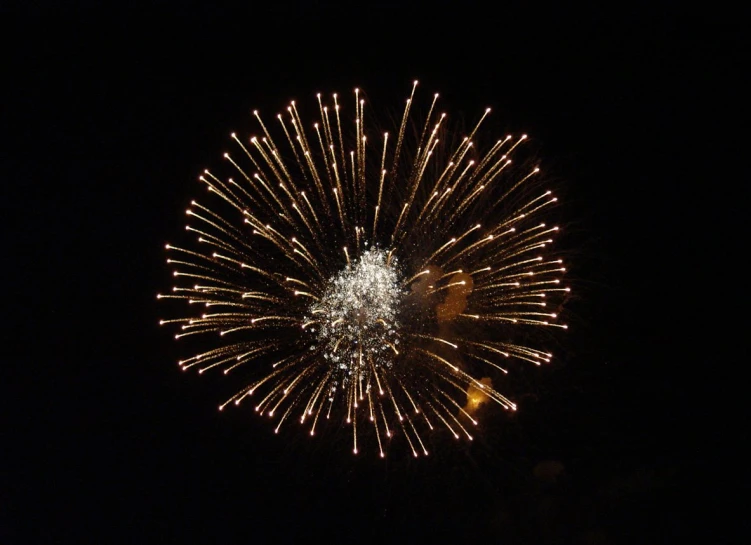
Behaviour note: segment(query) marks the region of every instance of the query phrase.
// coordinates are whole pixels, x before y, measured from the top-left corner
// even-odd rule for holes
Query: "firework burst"
[[[362,93],[357,90],[351,111],[342,106],[336,93],[327,100],[318,94],[317,123],[304,123],[294,102],[268,126],[254,110],[259,133],[246,139],[232,134],[236,151],[224,155],[230,174],[224,177],[207,170],[199,178],[211,195],[190,204],[186,229],[196,242],[182,247],[166,245],[176,284],[171,293],[157,296],[183,302],[183,316],[160,321],[177,327],[176,339],[204,338],[192,356],[179,362],[182,369],[244,374],[244,386],[219,407],[250,401],[257,412],[275,419],[277,432],[287,421],[302,424],[310,435],[331,419],[349,429],[355,454],[364,440],[371,441],[383,458],[388,440],[396,434],[404,437],[414,455],[428,454],[423,435],[438,427],[471,440],[478,406],[490,400],[511,411],[517,406],[492,385],[515,362],[538,365],[550,362],[553,354],[524,342],[530,329],[563,328],[555,311],[569,288],[561,286],[562,261],[548,252],[557,228],[541,221],[557,199],[537,182],[539,168],[522,160],[519,167],[511,159],[520,153],[527,136],[507,136],[480,150],[474,139],[490,112],[488,108],[468,135],[454,145],[447,144],[446,114],[437,114],[435,94],[422,124],[411,121],[416,82],[394,133],[371,134],[366,128],[366,108]]]

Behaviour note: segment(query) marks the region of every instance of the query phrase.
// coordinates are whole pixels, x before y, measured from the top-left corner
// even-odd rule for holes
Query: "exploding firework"
[[[161,298],[184,302],[185,316],[160,321],[179,327],[175,339],[203,338],[192,356],[179,362],[181,369],[243,374],[244,386],[219,407],[251,401],[256,412],[276,419],[275,432],[286,422],[297,421],[311,436],[328,420],[349,430],[355,454],[366,439],[384,456],[389,438],[401,434],[415,456],[428,453],[423,435],[439,428],[471,440],[479,406],[489,401],[515,411],[517,406],[492,385],[513,365],[550,363],[553,354],[528,345],[529,332],[541,328],[565,328],[555,312],[569,289],[561,285],[562,261],[548,251],[558,228],[541,221],[557,199],[539,183],[539,169],[527,161],[511,161],[522,152],[527,135],[505,137],[482,149],[474,140],[490,112],[488,108],[467,136],[450,144],[445,114],[437,114],[435,94],[422,123],[412,121],[416,81],[395,132],[372,134],[367,130],[365,100],[358,89],[351,111],[345,108],[334,93],[328,101],[318,94],[317,123],[304,123],[294,100],[270,127],[254,110],[259,135],[244,138],[231,134],[237,151],[224,155],[230,174],[224,177],[207,170],[198,178],[210,192],[205,201],[191,201],[186,229],[196,244],[166,247],[177,286]]]

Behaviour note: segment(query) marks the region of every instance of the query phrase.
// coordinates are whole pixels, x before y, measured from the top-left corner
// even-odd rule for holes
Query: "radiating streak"
[[[393,165],[391,169],[392,175],[392,179],[396,179],[396,171],[399,161],[401,153],[405,130],[411,106],[414,96],[415,90],[418,84],[417,79],[413,83],[412,91],[409,98],[407,100],[399,130],[394,154]]]
[[[453,282],[440,287],[428,291],[429,295],[445,289],[449,289],[452,287],[460,285],[466,285],[466,281],[456,281],[458,282]]]
[[[456,402],[456,400],[444,391],[439,389],[439,392],[444,395],[449,402],[453,405],[465,416],[474,424],[472,425],[478,425],[478,421],[473,418],[460,404]]]
[[[455,438],[455,439],[459,439],[460,437],[451,426],[448,422],[438,410],[433,405],[430,401],[425,401],[431,408],[436,416],[440,419]]]
[[[383,187],[386,174],[385,164],[388,142],[388,131],[384,135],[383,151],[381,161],[378,196],[375,208],[372,237],[376,239],[378,216],[381,206],[383,191]]]
[[[420,436],[411,419],[411,418],[407,417],[407,421],[412,429],[422,449],[425,456],[428,456],[429,453],[425,447],[423,442]]]
[[[449,410],[437,396],[433,395],[433,399],[444,411],[454,422],[459,428],[467,437],[470,441],[474,440],[472,436],[465,427],[459,420],[453,412]],[[456,435],[457,435],[449,425],[449,429]],[[443,393],[441,389],[436,390]],[[437,410],[435,414],[439,414]]]
[[[484,362],[498,369],[504,373],[504,374],[508,374],[508,370],[502,367],[496,363],[471,352],[467,352],[467,355],[471,357]]]

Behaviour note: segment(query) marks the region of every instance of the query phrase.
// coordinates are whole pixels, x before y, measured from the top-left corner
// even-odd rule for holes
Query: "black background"
[[[392,542],[604,543],[675,542],[708,529],[716,506],[709,461],[729,424],[712,413],[713,377],[724,362],[707,322],[735,280],[725,256],[744,216],[732,213],[741,182],[732,174],[742,47],[733,14],[681,13],[656,8],[628,13],[614,5],[596,10],[529,6],[522,10],[462,3],[409,8],[366,4],[257,6],[226,10],[183,4],[170,9],[139,6],[115,11],[78,2],[63,8],[39,3],[3,7],[2,202],[5,300],[2,415],[2,478],[0,489],[0,543],[87,543]],[[218,163],[231,131],[249,132],[251,107],[274,112],[292,98],[312,102],[315,93],[364,88],[375,103],[398,109],[416,77],[424,99],[440,91],[447,111],[473,119],[488,105],[494,108],[493,126],[532,134],[566,195],[572,285],[576,285],[562,359],[536,376],[517,416],[491,415],[474,444],[434,444],[430,458],[355,456],[334,438],[314,442],[293,432],[276,435],[249,410],[215,411],[232,387],[219,379],[180,373],[173,362],[183,354],[157,322],[163,313],[154,296],[171,285],[162,246],[182,230],[182,210],[200,188],[194,180],[201,169]],[[718,321],[733,321],[731,308]]]

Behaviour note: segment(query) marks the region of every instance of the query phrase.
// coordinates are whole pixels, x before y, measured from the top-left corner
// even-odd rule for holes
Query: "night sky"
[[[715,503],[709,494],[708,458],[723,434],[709,406],[712,374],[722,362],[703,347],[711,335],[702,323],[716,301],[701,294],[715,273],[709,263],[732,245],[714,219],[726,214],[710,202],[732,196],[739,182],[723,173],[729,138],[722,132],[736,111],[740,33],[732,21],[658,10],[643,13],[529,8],[523,11],[453,5],[422,10],[402,8],[247,7],[243,12],[183,6],[174,12],[133,8],[117,13],[78,4],[68,10],[38,4],[3,8],[2,186],[4,314],[0,445],[0,543],[371,543],[677,543],[707,529]],[[516,384],[517,415],[489,411],[474,444],[433,439],[430,458],[352,456],[346,433],[313,440],[291,428],[278,435],[248,407],[219,413],[216,409],[236,384],[213,376],[181,373],[174,362],[186,354],[156,322],[166,315],[154,296],[172,285],[162,246],[182,233],[185,206],[202,190],[195,178],[204,168],[219,165],[231,131],[250,133],[252,107],[273,113],[292,99],[313,102],[316,91],[348,93],[358,85],[379,105],[398,111],[416,78],[425,99],[440,91],[446,111],[470,120],[490,105],[496,130],[529,133],[540,147],[544,167],[557,179],[564,202],[566,256],[575,293],[567,309],[569,331],[558,339],[561,358],[538,373],[523,373]]]

